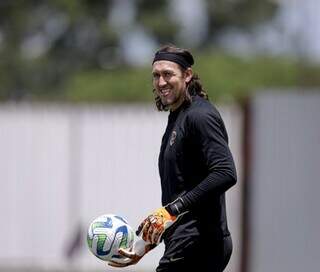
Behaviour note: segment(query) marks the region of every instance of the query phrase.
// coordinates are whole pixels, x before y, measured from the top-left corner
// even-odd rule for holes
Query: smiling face
[[[157,94],[160,98],[163,105],[168,106],[171,111],[173,111],[179,107],[183,102],[186,95],[187,83],[191,80],[192,76],[192,71],[190,67],[183,72],[179,65],[173,62],[164,60],[161,60],[154,62],[152,71],[153,81],[153,86]]]

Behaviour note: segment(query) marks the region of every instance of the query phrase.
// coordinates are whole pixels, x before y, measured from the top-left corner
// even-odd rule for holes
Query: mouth
[[[170,89],[164,89],[160,90],[160,95],[163,97],[165,97],[169,95],[171,91]]]

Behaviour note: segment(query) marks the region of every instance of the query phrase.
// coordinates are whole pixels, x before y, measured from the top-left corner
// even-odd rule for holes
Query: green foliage
[[[77,102],[81,101],[88,102],[118,102],[143,101],[150,100],[153,96],[150,72],[146,69],[122,69],[120,70],[93,70],[93,71],[76,74],[66,85],[63,99]]]
[[[164,0],[153,1],[147,0],[137,0],[137,21],[143,25],[157,40],[161,44],[168,43],[168,41],[175,41],[175,36],[178,30],[179,30],[179,26],[170,18],[169,14],[168,5],[168,1]]]
[[[235,1],[229,0],[230,1],[222,0],[216,0],[214,1],[207,1],[210,23],[209,22],[211,36],[221,32],[224,28],[231,27],[237,27],[241,28],[246,29],[256,26],[257,24],[272,18],[272,17],[277,9],[278,5],[274,0],[239,0]]]
[[[204,53],[200,54],[195,54],[196,58],[196,63],[193,70],[200,76],[203,86],[208,92],[210,99],[221,102],[240,100],[249,96],[254,92],[264,88],[288,88],[302,86],[320,87],[320,80],[318,75],[320,71],[320,67],[314,67],[301,64],[294,60],[272,57],[261,57],[245,59],[220,53]],[[151,79],[151,67],[135,69],[101,70],[79,73],[72,77],[65,86],[64,92],[65,94],[64,99],[69,101],[98,102],[128,102],[150,101],[153,99]]]
[[[121,36],[108,22],[108,17],[111,13],[112,0],[51,0],[45,1],[1,0],[0,5],[0,100],[11,99],[15,100],[51,97],[61,95],[55,91],[59,89],[62,83],[69,82],[71,76],[75,82],[88,80],[94,86],[91,82],[92,77],[102,77],[110,72],[92,72],[102,68],[114,66],[120,67],[126,63],[123,57],[119,53]],[[208,14],[210,18],[209,26],[210,30],[201,47],[208,46],[219,32],[228,27],[243,25],[243,26],[254,25],[263,18],[270,18],[275,6],[271,4],[271,0],[239,0],[235,1],[215,0],[216,1],[206,0]],[[134,24],[141,26],[151,35],[156,43],[163,44],[168,42],[173,43],[177,41],[177,34],[181,28],[170,15],[170,5],[168,0],[151,1],[147,0],[138,0],[134,2],[136,9]],[[116,94],[102,95],[107,99],[117,99],[121,97],[128,99],[137,99],[134,97],[141,97],[139,93],[129,94],[123,90]],[[121,73],[126,73],[121,71],[115,75],[122,79]],[[79,92],[79,97],[86,97],[89,95],[81,95],[84,91]],[[111,85],[112,89],[120,89]],[[143,88],[142,84],[134,83]],[[93,92],[92,97],[96,97]]]
[[[228,55],[216,54],[209,56],[209,58],[205,55],[200,56],[196,64],[195,69],[199,74],[201,80],[211,99],[227,101],[231,99],[236,100],[244,98],[251,95],[251,93],[263,88],[282,87],[293,87],[299,85],[299,75],[301,71],[297,62],[295,61],[282,58],[262,57],[246,59]],[[316,83],[320,85],[320,80]]]
[[[149,101],[153,99],[150,71],[150,67],[142,68],[124,68],[126,62],[121,54],[120,41],[121,35],[107,23],[111,8],[112,0],[80,0],[18,1],[2,0],[0,4],[0,100],[19,100],[23,99],[34,100],[58,100],[92,102],[139,101]],[[301,86],[320,87],[319,68],[287,59],[261,57],[248,59],[244,59],[219,53],[203,52],[199,54],[195,53],[197,62],[194,68],[199,75],[211,99],[225,101],[244,98],[258,89],[270,87],[292,87]],[[272,17],[278,5],[272,0],[206,0],[209,19],[209,33],[200,48],[207,48],[218,35],[230,27],[248,29]],[[144,27],[157,43],[174,42],[181,27],[170,17],[169,0],[150,1],[146,0],[137,0],[135,24]],[[42,45],[44,49],[32,54],[38,45]]]
[[[106,71],[99,70],[108,67],[122,67],[126,62],[120,54],[120,43],[121,35],[107,23],[112,5],[112,0],[57,0],[39,1],[33,0],[27,1],[19,0],[15,1],[3,0],[0,4],[0,100],[44,99],[54,97],[65,97],[71,100],[130,100],[147,99],[145,93],[135,89],[146,89],[145,80],[140,70],[128,71],[122,70]],[[269,0],[241,0],[233,1],[217,0],[213,1],[207,0],[208,12],[210,19],[208,35],[201,46],[206,46],[211,43],[217,33],[226,27],[242,25],[253,25],[262,18],[270,18],[274,7]],[[134,1],[136,9],[135,24],[141,26],[153,37],[155,42],[162,44],[176,41],[178,32],[181,28],[170,15],[170,5],[168,0],[151,1],[147,0]],[[68,93],[57,92],[63,84],[67,84]],[[127,81],[127,76],[132,87],[130,92],[122,84]],[[90,94],[86,92],[84,87],[87,82],[91,85],[92,90]],[[106,93],[102,91],[102,85],[111,90],[118,90],[114,93],[110,91]],[[116,83],[111,83],[110,75],[118,79]],[[78,91],[75,92],[72,86],[77,86]]]

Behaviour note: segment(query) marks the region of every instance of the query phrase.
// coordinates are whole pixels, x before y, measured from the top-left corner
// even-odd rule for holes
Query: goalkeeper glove
[[[156,246],[145,242],[145,241],[140,238],[137,237],[132,248],[130,249],[124,249],[120,248],[118,252],[121,255],[126,258],[112,258],[107,264],[113,267],[124,267],[138,263],[142,257]]]
[[[186,210],[182,199],[178,197],[178,199],[164,207],[159,208],[153,213],[146,218],[140,225],[137,232],[137,236],[142,234],[142,239],[147,242],[151,244],[160,244],[162,236],[165,231],[176,222],[179,217],[186,213]]]

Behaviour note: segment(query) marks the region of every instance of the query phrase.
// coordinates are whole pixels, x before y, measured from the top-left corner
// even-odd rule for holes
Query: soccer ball
[[[117,215],[111,214],[107,214],[98,217],[90,224],[87,235],[87,243],[90,251],[98,258],[105,261],[109,261],[113,258],[123,258],[118,252],[118,248],[131,248],[133,244],[135,236],[134,232],[125,219]]]

